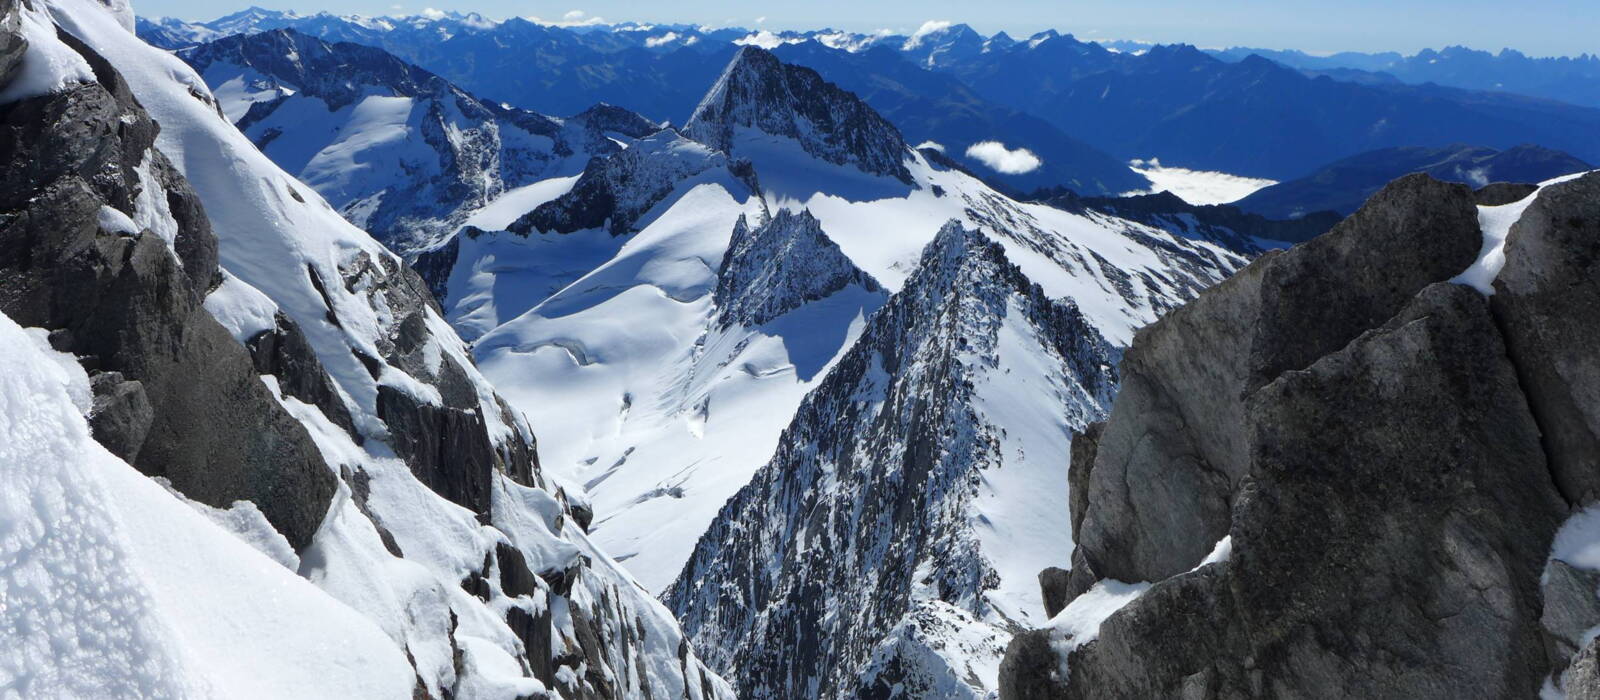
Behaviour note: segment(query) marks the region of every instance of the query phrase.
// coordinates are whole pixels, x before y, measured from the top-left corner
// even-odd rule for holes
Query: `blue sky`
[[[492,17],[533,16],[558,21],[564,17],[743,26],[776,29],[838,28],[857,31],[888,29],[908,33],[927,20],[966,22],[985,34],[1003,30],[1020,36],[1051,27],[1087,39],[1136,39],[1213,46],[1296,48],[1315,52],[1400,50],[1410,54],[1421,48],[1460,44],[1494,51],[1506,46],[1534,55],[1571,55],[1600,52],[1600,3],[1595,0],[1385,0],[1072,0],[810,0],[759,3],[737,0],[559,0],[327,0],[321,4],[267,0],[134,0],[137,12],[206,20],[254,4],[276,9],[371,14],[415,14],[428,7],[444,10],[477,11]]]

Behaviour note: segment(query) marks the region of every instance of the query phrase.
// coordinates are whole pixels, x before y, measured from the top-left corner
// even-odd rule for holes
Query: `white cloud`
[[[420,13],[423,17],[434,20],[442,19],[445,15],[445,13],[437,9],[430,7],[426,7]]]
[[[1021,174],[1030,172],[1040,167],[1043,161],[1031,151],[1025,148],[1009,149],[1003,144],[997,141],[984,141],[972,145],[966,151],[966,155],[979,161],[990,168],[1003,174]]]
[[[805,39],[797,37],[784,38],[768,30],[762,30],[732,41],[737,45],[751,45],[770,50],[774,49],[781,45],[803,43]]]
[[[953,25],[953,22],[949,20],[930,20],[923,23],[920,28],[909,37],[905,44],[905,49],[913,49],[919,46],[925,37],[931,34],[947,29]]]
[[[1131,168],[1152,182],[1151,189],[1124,193],[1129,195],[1169,191],[1191,204],[1199,205],[1220,204],[1236,201],[1264,187],[1276,184],[1273,180],[1247,177],[1213,171],[1197,171],[1184,168],[1163,166],[1156,157],[1146,160],[1136,159],[1130,162]]]
[[[757,24],[764,24],[767,19],[767,16],[756,17],[754,21]]]
[[[584,11],[575,9],[564,13],[561,19],[552,20],[530,15],[525,18],[529,21],[540,25],[564,27],[599,25],[608,24],[603,17],[589,15]]]
[[[931,149],[936,150],[942,153],[945,151],[945,147],[941,144],[928,139],[915,147],[919,150],[924,149]]]
[[[667,44],[677,40],[680,36],[675,32],[668,32],[658,36],[646,38],[645,43],[646,47],[653,48]]]

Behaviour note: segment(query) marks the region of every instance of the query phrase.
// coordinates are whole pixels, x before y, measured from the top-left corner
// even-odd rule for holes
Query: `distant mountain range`
[[[738,45],[762,45],[861,95],[915,141],[937,141],[962,165],[1013,192],[1060,184],[1090,195],[1116,194],[1145,187],[1142,176],[1128,173],[1128,159],[1158,157],[1167,165],[1283,180],[1298,178],[1338,159],[1381,148],[1471,143],[1501,150],[1527,142],[1568,152],[1585,161],[1600,161],[1600,109],[1517,95],[1403,82],[1364,74],[1345,81],[1256,56],[1232,62],[1184,45],[1115,50],[1048,30],[1019,41],[1003,33],[986,37],[965,25],[930,24],[909,37],[829,31],[778,32],[672,25],[551,26],[517,18],[494,22],[475,14],[446,13],[402,18],[294,14],[253,8],[206,23],[139,19],[139,35],[158,45],[178,49],[229,34],[289,27],[324,39],[378,46],[445,78],[474,95],[547,114],[571,114],[601,101],[623,106],[656,121],[681,122],[694,109],[703,86],[714,78]],[[1006,149],[1026,149],[1041,163],[1021,172],[966,154],[974,144],[993,140]]]
[[[1335,162],[1305,177],[1264,188],[1234,203],[1241,209],[1273,218],[1299,217],[1315,211],[1333,211],[1341,215],[1352,213],[1390,181],[1407,174],[1423,172],[1437,179],[1480,187],[1494,182],[1537,183],[1563,175],[1590,170],[1593,166],[1564,153],[1529,145],[1516,146],[1503,151],[1459,144],[1436,148],[1406,147],[1377,150]]]
[[[1439,50],[1425,49],[1410,57],[1394,52],[1371,53],[1342,52],[1326,56],[1317,56],[1294,50],[1275,50],[1252,48],[1230,48],[1206,52],[1227,61],[1240,61],[1253,53],[1311,74],[1325,74],[1341,80],[1376,83],[1435,84],[1459,88],[1503,92],[1557,100],[1590,107],[1600,107],[1600,55],[1584,54],[1574,57],[1532,57],[1509,48],[1495,53],[1458,46],[1450,46]]]

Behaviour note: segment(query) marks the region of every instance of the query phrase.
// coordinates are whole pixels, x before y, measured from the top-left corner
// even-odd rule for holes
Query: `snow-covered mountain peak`
[[[869,319],[861,335],[802,403],[770,462],[724,508],[665,597],[712,665],[728,670],[746,697],[874,697],[948,697],[985,697],[991,690],[1009,626],[1038,614],[1035,575],[1059,543],[1051,533],[1067,531],[1066,514],[1049,502],[1064,492],[1067,434],[1102,414],[1111,397],[1116,353],[1070,301],[1052,301],[1007,259],[1005,248],[985,234],[951,220],[932,238],[906,285]],[[890,631],[916,619],[921,633]]]
[[[742,46],[685,124],[684,135],[738,157],[743,128],[795,141],[809,155],[837,165],[851,165],[869,174],[889,176],[909,184],[912,180],[905,163],[909,151],[899,131],[854,95],[826,81],[811,69],[784,63],[768,51],[754,46]]]
[[[872,277],[858,268],[823,232],[820,222],[806,210],[796,213],[784,209],[765,223],[752,227],[742,215],[735,225],[719,278],[715,299],[723,326],[739,323],[752,327],[761,325],[809,302],[824,298],[854,283],[869,291],[881,289]]]
[[[223,111],[266,154],[322,194],[349,220],[404,254],[431,247],[462,224],[468,215],[513,189],[552,177],[576,174],[591,158],[620,151],[621,144],[659,128],[633,112],[602,104],[563,120],[477,98],[430,72],[407,63],[378,48],[349,43],[332,43],[287,28],[232,36],[184,51],[182,55],[214,88]]]

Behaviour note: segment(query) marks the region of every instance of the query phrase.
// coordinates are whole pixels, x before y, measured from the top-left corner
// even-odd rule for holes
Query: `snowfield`
[[[41,330],[25,330],[0,314],[0,468],[7,486],[0,495],[0,521],[7,524],[0,541],[0,639],[0,687],[24,697],[179,697],[284,698],[410,697],[413,673],[403,652],[370,620],[215,523],[195,507],[107,452],[91,438],[84,415],[90,407],[88,377],[75,361],[50,349]]]

